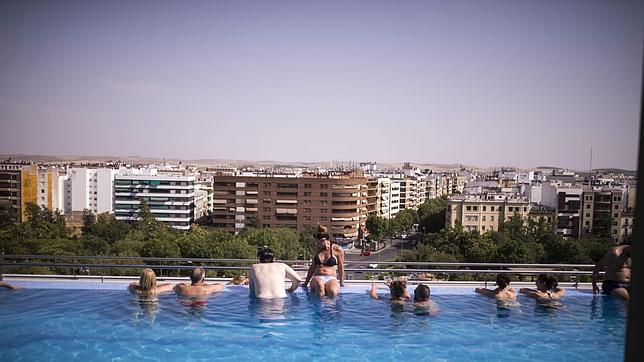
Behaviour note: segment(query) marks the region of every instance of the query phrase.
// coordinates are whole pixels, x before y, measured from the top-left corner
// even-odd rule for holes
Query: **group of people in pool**
[[[285,298],[287,292],[293,292],[301,285],[302,279],[291,267],[283,263],[275,262],[275,254],[270,248],[264,248],[258,252],[259,263],[252,265],[247,279],[243,276],[236,277],[231,283],[238,284],[248,284],[251,297],[263,299]],[[305,288],[310,284],[311,291],[321,297],[336,297],[344,283],[344,252],[341,247],[330,242],[326,228],[318,227],[317,232],[318,244],[303,285]],[[631,245],[620,245],[610,249],[600,261],[594,266],[592,284],[594,293],[600,292],[597,283],[599,273],[604,271],[602,286],[602,292],[628,301],[630,288]],[[219,283],[209,284],[204,283],[205,273],[204,268],[198,267],[193,269],[190,275],[191,284],[181,283],[174,285],[169,283],[157,284],[154,271],[148,268],[144,269],[138,282],[131,283],[127,290],[144,298],[154,298],[158,294],[174,290],[180,296],[191,298],[199,298],[223,290],[225,286]],[[522,288],[518,292],[533,298],[544,300],[558,300],[564,296],[565,290],[558,287],[557,277],[553,275],[539,274],[536,280],[536,289]],[[499,274],[496,279],[497,289],[475,288],[476,292],[496,299],[500,301],[515,300],[517,293],[510,285],[510,279],[505,274]],[[407,291],[405,280],[399,279],[385,284],[389,287],[391,304],[399,304],[412,299]],[[430,299],[430,288],[421,283],[414,291],[414,305],[418,307],[436,307]],[[380,299],[377,293],[378,285],[373,283],[370,294],[373,299]],[[0,287],[16,289],[16,286],[0,281]],[[284,278],[291,280],[290,288],[284,289]]]

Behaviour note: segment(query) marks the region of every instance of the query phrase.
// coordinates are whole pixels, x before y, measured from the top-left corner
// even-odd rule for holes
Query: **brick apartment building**
[[[280,174],[258,173],[235,175],[215,174],[213,185],[213,226],[236,234],[248,224],[255,222],[263,227],[289,227],[299,232],[308,227],[314,228],[318,225],[326,226],[333,238],[340,239],[357,239],[360,228],[364,226],[367,215],[367,180],[359,170],[350,172],[333,172],[326,174]]]

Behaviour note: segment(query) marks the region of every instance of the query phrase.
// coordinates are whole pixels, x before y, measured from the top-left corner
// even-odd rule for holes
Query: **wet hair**
[[[315,237],[317,240],[324,239],[329,239],[329,235],[328,230],[325,226],[318,225],[317,229],[316,230]]]
[[[428,300],[429,300],[430,293],[430,289],[427,285],[421,284],[420,284],[415,288],[414,293],[414,302],[424,302]]]
[[[553,289],[558,286],[558,279],[557,277],[553,275],[543,274],[539,274],[537,278],[537,280],[542,282],[548,291],[549,290]]]
[[[246,285],[249,283],[248,279],[245,275],[241,274],[234,277],[228,284],[239,285]]]
[[[139,284],[139,288],[144,291],[148,291],[156,288],[156,276],[153,270],[149,268],[145,268],[142,272],[140,276]]]
[[[510,284],[510,278],[506,275],[502,274],[498,274],[496,278],[496,285],[500,288],[502,289],[506,287]]]
[[[396,281],[392,281],[390,285],[390,289],[391,299],[401,299],[404,295],[404,294],[406,287],[406,281],[402,280],[394,280]]]
[[[263,263],[270,263],[274,262],[275,256],[274,251],[269,248],[263,248],[262,250],[258,251],[257,256],[260,262]]]
[[[205,276],[205,272],[203,268],[201,267],[195,267],[192,271],[190,275],[190,280],[191,278],[192,283],[197,283],[201,281]]]

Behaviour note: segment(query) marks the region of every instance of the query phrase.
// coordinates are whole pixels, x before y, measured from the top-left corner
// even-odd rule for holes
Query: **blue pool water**
[[[520,306],[500,308],[490,299],[472,293],[471,289],[433,288],[433,300],[439,304],[440,312],[435,316],[418,315],[410,305],[400,309],[382,300],[370,300],[363,287],[348,288],[335,300],[321,300],[300,290],[283,301],[249,302],[246,287],[233,287],[210,298],[206,305],[183,303],[173,294],[160,295],[157,305],[140,304],[119,285],[118,290],[46,289],[0,290],[0,361],[39,360],[67,361],[72,359],[85,360],[306,360],[466,360],[593,360],[616,361],[623,359],[627,305],[612,298],[570,291],[558,308],[543,307],[531,299],[519,297]]]

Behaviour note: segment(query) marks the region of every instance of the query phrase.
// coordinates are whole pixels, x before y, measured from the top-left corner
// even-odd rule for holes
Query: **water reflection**
[[[146,320],[151,324],[155,323],[156,318],[160,311],[159,300],[155,297],[138,297],[132,302],[137,308],[133,315],[134,322],[137,323],[142,319]]]
[[[265,299],[251,298],[248,307],[249,313],[252,319],[256,319],[262,322],[271,322],[277,320],[281,320],[285,319],[285,312],[286,300],[285,298]]]

